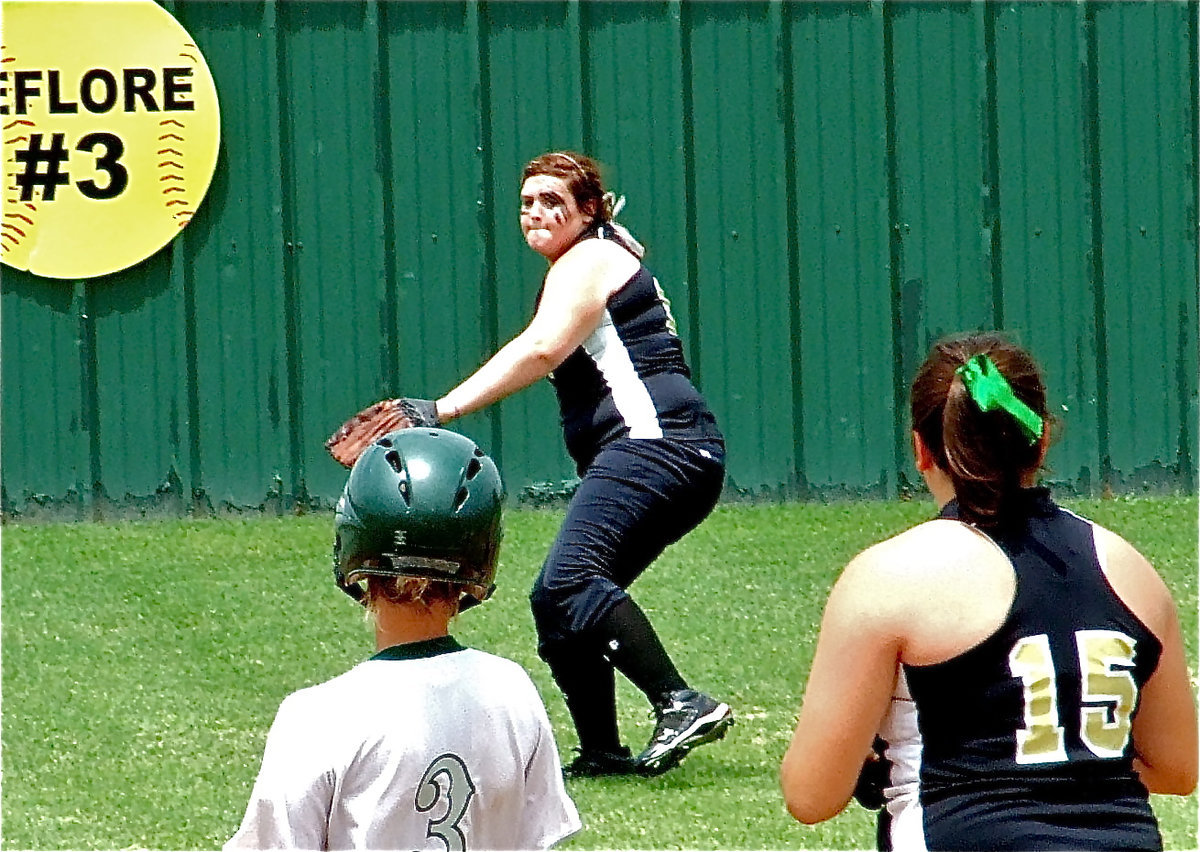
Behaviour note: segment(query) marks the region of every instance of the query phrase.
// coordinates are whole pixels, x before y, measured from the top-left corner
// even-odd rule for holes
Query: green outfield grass
[[[278,519],[178,521],[93,525],[6,526],[2,532],[2,846],[23,849],[199,849],[220,847],[240,821],[272,715],[286,693],[337,674],[372,653],[372,634],[357,607],[330,582],[331,517],[310,516]],[[790,736],[826,594],[840,567],[858,550],[930,515],[929,503],[722,505],[699,530],[669,550],[634,589],[690,682],[734,705],[739,720],[725,740],[697,751],[677,770],[655,779],[588,779],[569,783],[586,828],[562,845],[567,849],[873,849],[873,815],[855,805],[818,828],[800,827],[785,814],[777,784],[777,766]],[[526,593],[560,518],[555,510],[509,512],[497,596],[459,619],[455,632],[464,642],[515,659],[529,669],[546,702],[565,759],[576,742],[563,704],[536,652]],[[1072,501],[1071,507],[1124,534],[1156,564],[1177,596],[1195,674],[1197,591],[1197,498]],[[1168,849],[1197,849],[1196,796],[1154,798]],[[653,728],[644,699],[622,681],[620,702],[622,733],[637,750]]]

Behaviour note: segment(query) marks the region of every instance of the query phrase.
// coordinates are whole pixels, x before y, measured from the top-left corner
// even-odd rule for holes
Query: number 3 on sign
[[[110,275],[144,261],[176,238],[197,212],[216,170],[220,139],[220,113],[214,79],[195,40],[163,6],[153,0],[124,0],[116,2],[0,0],[3,7],[3,42],[0,46],[0,107],[4,152],[0,170],[0,263],[42,277],[74,281]]]
[[[1082,683],[1082,700],[1080,708],[1080,734],[1085,746],[1100,758],[1118,758],[1123,754],[1131,733],[1131,719],[1137,700],[1138,689],[1131,672],[1136,642],[1125,634],[1109,630],[1082,630],[1075,633],[1075,638]],[[1056,677],[1048,636],[1040,634],[1018,640],[1009,655],[1009,667],[1013,676],[1021,679],[1024,689],[1024,728],[1016,731],[1016,760],[1019,765],[1067,761],[1063,728],[1060,724]]]
[[[48,146],[44,146],[44,133],[31,133],[25,148],[15,149],[13,160],[24,165],[14,175],[15,184],[20,190],[19,201],[30,202],[38,199],[33,190],[39,185],[42,189],[41,200],[47,202],[55,201],[57,186],[68,183],[69,178],[62,167],[69,157],[64,141],[66,133],[51,133]],[[119,162],[125,147],[118,136],[104,132],[93,132],[82,137],[76,146],[77,151],[92,153],[98,146],[102,151],[95,159],[94,168],[109,175],[106,185],[100,186],[93,180],[80,180],[75,184],[84,196],[98,201],[114,198],[123,192],[129,181],[128,170]]]
[[[106,173],[109,177],[107,185],[102,187],[92,180],[79,181],[77,185],[80,191],[89,198],[100,200],[114,198],[122,193],[128,184],[128,171],[119,161],[124,151],[124,145],[119,137],[109,133],[96,132],[85,135],[78,143],[77,150],[92,152],[99,146],[103,153],[96,158],[95,168]]]

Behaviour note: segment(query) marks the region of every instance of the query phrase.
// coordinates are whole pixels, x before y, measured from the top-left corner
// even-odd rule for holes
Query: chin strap
[[[339,583],[339,588],[354,600],[365,606],[365,591],[357,584],[345,584]]]
[[[346,594],[356,601],[365,606],[365,590],[357,583],[347,583],[342,573],[335,553],[334,559],[333,572],[336,585]]]
[[[460,613],[476,606],[491,597],[495,590],[496,586],[493,582],[488,588],[482,598],[478,598],[470,593],[464,594],[460,600],[458,611]]]

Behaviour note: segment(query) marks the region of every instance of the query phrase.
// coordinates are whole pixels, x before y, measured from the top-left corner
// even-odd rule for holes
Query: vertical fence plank
[[[895,469],[907,485],[911,469],[905,410],[911,377],[933,341],[950,333],[995,327],[1000,320],[1000,307],[995,303],[988,181],[987,90],[983,13],[980,4],[914,4],[884,3],[884,54],[888,143],[890,272],[895,329],[893,398],[898,420],[893,447]]]
[[[729,485],[749,495],[781,494],[794,472],[791,390],[792,374],[787,232],[784,130],[777,94],[777,55],[779,32],[765,6],[715,3],[688,3],[686,9],[691,66],[696,194],[697,252],[700,327],[704,330],[699,355],[705,393],[726,433],[730,456]]]
[[[883,495],[892,484],[892,436],[895,425],[892,384],[893,323],[887,267],[887,167],[885,150],[881,11],[878,5],[846,4],[784,5],[790,11],[795,127],[796,196],[789,203],[798,210],[802,422],[804,429],[804,472],[808,487],[816,493],[832,490]]]
[[[1001,255],[1004,272],[1005,327],[1019,341],[1030,347],[1044,368],[1055,414],[1062,424],[1062,438],[1054,445],[1048,460],[1051,476],[1060,486],[1087,493],[1097,485],[1097,359],[1092,292],[1089,277],[1091,227],[1084,81],[1079,62],[1084,36],[1083,8],[1066,4],[1013,4],[995,7],[995,35],[998,168],[1005,232]]]
[[[899,219],[891,223],[903,243],[903,268],[897,271],[903,287],[918,287],[922,295],[924,340],[921,347],[942,334],[994,325],[989,259],[987,255],[982,214],[983,153],[985,146],[982,109],[985,99],[981,9],[972,3],[935,5],[890,3],[894,70],[898,208]]]
[[[92,481],[89,425],[95,406],[86,391],[80,352],[81,324],[75,292],[81,286],[65,281],[45,279],[5,267],[0,288],[0,314],[3,318],[3,332],[0,336],[0,384],[3,388],[0,427],[5,439],[0,445],[0,468],[3,472],[3,511],[80,520],[85,517],[85,503]]]
[[[279,102],[275,66],[278,33],[268,3],[189,2],[176,9],[182,24],[194,33],[214,75],[222,107],[222,145],[218,167],[204,204],[185,232],[186,256],[182,258],[193,293],[195,391],[193,434],[200,471],[191,483],[205,507],[218,511],[260,506],[272,499],[274,512],[282,508],[283,480],[288,471],[290,406],[288,400],[280,178]]]
[[[293,454],[299,466],[293,473],[298,500],[313,495],[336,495],[344,481],[344,471],[325,454],[321,442],[348,414],[384,396],[389,388],[382,353],[389,337],[380,176],[377,159],[375,86],[379,77],[378,34],[370,6],[358,3],[282,4],[278,8],[278,19],[286,44],[282,60],[281,101],[287,113],[289,134],[282,142],[289,175],[292,229],[285,239],[295,286],[293,357]]]
[[[591,153],[606,167],[605,184],[628,201],[619,219],[648,247],[645,261],[665,288],[686,346],[690,321],[688,293],[686,209],[687,196],[684,181],[684,128],[681,60],[678,38],[679,10],[666,3],[588,2],[581,5],[587,73]]]
[[[441,395],[490,354],[490,322],[486,314],[487,292],[495,283],[483,272],[485,241],[490,238],[480,226],[483,149],[480,136],[478,36],[465,5],[444,3],[383,3],[389,102],[381,120],[389,125],[390,167],[381,180],[391,196],[389,215],[395,236],[393,263],[396,307],[396,376],[388,383],[391,394],[433,398]],[[486,446],[491,444],[487,416],[475,414],[454,425]],[[456,108],[472,103],[474,109]]]
[[[1194,268],[1196,249],[1194,181],[1186,180],[1193,151],[1188,139],[1197,118],[1192,104],[1174,94],[1184,90],[1196,69],[1190,66],[1188,7],[1183,4],[1150,4],[1132,8],[1104,5],[1095,10],[1098,65],[1099,138],[1104,242],[1106,327],[1108,370],[1110,484],[1119,490],[1157,488],[1180,479],[1180,432],[1189,413],[1187,400],[1180,398],[1180,388],[1195,388],[1196,282]]]
[[[94,334],[94,360],[98,433],[95,478],[99,481],[94,495],[98,517],[120,516],[126,507],[132,512],[159,507],[155,495],[168,499],[164,511],[178,513],[186,508],[180,504],[179,470],[188,470],[186,425],[187,403],[183,299],[181,289],[171,285],[171,254],[181,248],[173,244],[132,268],[85,283],[85,309]]]

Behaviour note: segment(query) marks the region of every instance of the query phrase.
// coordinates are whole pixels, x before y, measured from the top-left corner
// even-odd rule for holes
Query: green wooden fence
[[[347,414],[384,395],[439,396],[526,323],[544,267],[519,239],[516,197],[522,164],[545,150],[571,146],[596,155],[628,203],[623,219],[651,249],[647,259],[671,296],[695,373],[729,437],[729,497],[801,499],[893,495],[915,479],[908,457],[906,385],[932,339],[950,331],[1003,327],[1042,360],[1064,431],[1050,458],[1052,480],[1078,493],[1195,490],[1197,454],[1197,3],[190,2],[164,3],[197,40],[215,77],[222,108],[222,148],[211,192],[178,241],[134,268],[100,279],[68,283],[2,270],[2,494],[5,518],[95,518],[157,513],[284,511],[331,504],[345,478],[321,442]],[[457,425],[496,455],[514,496],[554,493],[572,474],[545,382]]]

